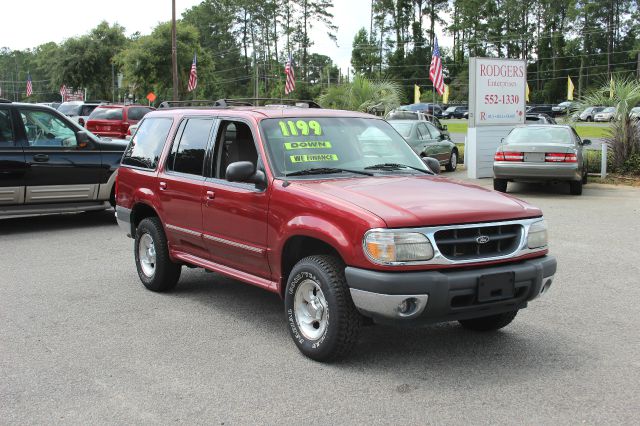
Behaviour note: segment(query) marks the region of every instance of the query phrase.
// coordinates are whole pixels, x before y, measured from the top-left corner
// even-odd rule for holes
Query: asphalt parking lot
[[[465,424],[638,424],[640,402],[640,189],[589,184],[581,197],[570,196],[565,185],[512,185],[509,191],[543,209],[550,228],[551,251],[558,258],[559,270],[550,293],[521,312],[511,326],[495,334],[476,334],[451,323],[418,330],[367,326],[351,359],[329,366],[308,360],[299,353],[288,335],[282,303],[275,295],[202,270],[184,270],[178,289],[168,295],[146,292],[135,273],[131,241],[118,230],[112,212],[0,220],[0,322],[0,424],[69,423],[166,424],[170,423],[245,424],[359,424]]]

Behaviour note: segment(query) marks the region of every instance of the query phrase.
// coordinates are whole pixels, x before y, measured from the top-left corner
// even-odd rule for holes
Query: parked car
[[[105,101],[67,101],[69,102],[64,102],[58,107],[58,111],[77,123],[81,126],[85,126],[87,119],[96,107],[108,103]]]
[[[0,195],[0,217],[22,215],[100,210],[108,208],[115,204],[114,183],[117,169],[126,145],[126,141],[115,141],[105,142],[52,108],[35,104],[26,104],[1,101],[0,106]]]
[[[553,109],[553,105],[533,105],[535,106],[530,106],[526,108],[526,113],[528,114],[541,113],[546,114],[550,116],[554,115]]]
[[[587,169],[586,158],[583,154],[583,146],[591,144],[590,140],[582,140],[572,127],[564,125],[532,125],[515,127],[502,142],[495,153],[493,166],[494,178],[493,183],[495,191],[506,192],[509,181],[568,181],[570,185],[570,194],[575,195],[581,195],[583,186],[587,181]]]
[[[135,133],[138,127],[138,123],[130,125],[127,131],[127,133],[125,137],[126,140],[130,140]]]
[[[44,105],[50,107],[54,109],[56,109],[62,104],[59,102],[41,102],[36,104],[40,105]]]
[[[555,119],[546,114],[540,113],[536,113],[532,114],[528,112],[525,116],[525,124],[557,124]]]
[[[446,138],[450,139],[450,134],[447,125],[443,125],[437,117],[419,112],[398,109],[394,109],[388,113],[385,117],[386,120],[419,120],[428,121],[434,125],[438,130],[441,133],[446,136]]]
[[[170,291],[178,282],[182,266],[201,267],[265,289],[283,297],[286,325],[296,346],[305,355],[320,362],[346,356],[356,343],[364,319],[410,326],[457,320],[465,328],[486,332],[507,326],[530,301],[547,293],[554,280],[556,260],[548,254],[546,225],[540,210],[520,200],[466,183],[459,183],[434,175],[389,123],[365,113],[310,108],[222,107],[209,109],[165,109],[151,112],[144,118],[124,155],[118,177],[116,217],[124,232],[134,239],[133,256],[140,281],[151,291]]]
[[[616,118],[616,108],[614,107],[608,107],[594,115],[593,121],[598,122],[607,122],[614,121]]]
[[[155,108],[142,105],[103,105],[98,107],[92,112],[87,121],[87,129],[101,136],[123,139],[126,137],[129,126],[138,122],[149,112],[155,110]]]
[[[594,121],[594,118],[596,114],[604,110],[606,108],[604,107],[599,106],[595,106],[593,107],[588,107],[584,110],[578,115],[578,120],[581,121],[585,121],[590,122]]]
[[[449,106],[442,114],[442,118],[446,119],[451,118],[456,118],[458,119],[463,118],[465,112],[468,112],[468,107],[466,106]]]
[[[443,113],[442,108],[438,105],[430,103],[417,103],[399,107],[402,110],[414,111],[421,112],[425,114],[432,115],[438,118],[442,118]]]
[[[459,155],[457,146],[451,141],[449,137],[440,132],[432,123],[426,121],[406,120],[387,120],[403,137],[417,154],[421,157],[431,157],[437,159],[441,165],[445,167],[447,171],[455,171],[457,167]]]
[[[571,101],[560,102],[557,106],[552,106],[552,112],[554,117],[561,115],[565,115],[570,113],[574,108],[575,104],[575,102]]]
[[[630,117],[632,120],[639,121],[640,119],[640,107],[635,107],[630,110]]]

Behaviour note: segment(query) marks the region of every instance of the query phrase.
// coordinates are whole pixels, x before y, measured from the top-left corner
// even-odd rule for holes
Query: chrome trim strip
[[[179,227],[174,225],[166,224],[166,227],[175,231],[181,232],[186,234],[195,236],[200,237],[202,236],[202,233],[188,229]]]
[[[373,263],[378,265],[393,266],[416,265],[455,265],[488,262],[502,260],[518,257],[528,254],[539,252],[548,248],[548,246],[541,247],[533,249],[529,249],[527,245],[527,240],[529,229],[533,223],[544,220],[543,216],[538,218],[502,221],[494,222],[436,226],[431,227],[401,228],[392,229],[388,228],[377,228],[368,230],[363,237],[362,242],[362,248],[367,258]],[[435,232],[446,230],[509,225],[520,224],[523,228],[519,243],[516,250],[506,255],[473,259],[461,260],[452,260],[445,257],[440,251],[435,241]],[[366,248],[366,238],[368,234],[374,232],[411,232],[424,234],[432,245],[434,252],[433,258],[427,261],[407,262],[381,262],[371,257]]]
[[[374,314],[389,318],[398,319],[408,319],[418,317],[427,307],[429,294],[405,295],[396,295],[382,294],[351,288],[350,289],[351,297],[357,309],[364,314]],[[414,310],[408,314],[404,314],[398,311],[398,306],[406,299],[412,299],[416,305]]]
[[[265,250],[264,249],[232,241],[218,237],[207,234],[203,234],[204,238],[213,241],[239,248],[259,254],[263,254]]]
[[[24,203],[24,186],[18,186],[14,187],[0,187],[0,205],[15,205]]]

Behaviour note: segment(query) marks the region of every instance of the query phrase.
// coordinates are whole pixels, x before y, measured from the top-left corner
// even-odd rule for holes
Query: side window
[[[213,122],[212,119],[193,118],[188,120],[180,136],[179,140],[174,141],[171,152],[167,160],[166,170],[182,173],[202,176],[206,150],[208,143]]]
[[[152,109],[148,107],[130,107],[127,112],[128,120],[135,120],[137,121],[142,119],[147,113],[152,111]]]
[[[421,141],[425,139],[424,138],[422,131],[421,131],[422,129],[420,125],[417,125],[416,127],[416,131],[417,139]]]
[[[148,118],[142,122],[137,131],[123,155],[122,164],[149,169],[155,169],[157,164],[172,124],[172,118]]]
[[[431,135],[431,138],[437,140],[439,139],[441,134],[439,130],[432,124],[430,123],[426,123],[426,125]]]
[[[20,113],[27,137],[29,146],[34,147],[44,147],[77,148],[77,143],[74,130],[68,124],[64,122],[58,117],[46,111],[21,109]]]
[[[11,115],[11,111],[8,109],[0,109],[0,147],[15,147],[15,141],[12,123]]]
[[[216,159],[214,163],[217,165],[213,175],[224,180],[226,174],[226,170],[229,164],[240,161],[249,161],[256,165],[258,160],[258,155],[250,128],[247,124],[241,122],[223,121],[220,126],[220,130],[217,138]]]
[[[427,141],[431,138],[428,130],[425,124],[424,123],[420,123],[418,126],[418,129],[421,135],[420,140]]]

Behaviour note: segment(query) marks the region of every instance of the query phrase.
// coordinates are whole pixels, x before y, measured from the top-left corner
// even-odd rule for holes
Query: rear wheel
[[[582,180],[578,181],[571,181],[570,184],[570,194],[573,195],[581,195],[582,193],[582,188],[583,184]]]
[[[593,118],[590,116],[588,116],[586,121],[589,122],[593,122]]]
[[[494,178],[493,181],[493,189],[497,191],[506,193],[507,191],[507,186],[508,182],[506,179],[502,179]]]
[[[136,230],[134,249],[136,266],[140,279],[146,288],[152,291],[160,292],[169,291],[174,288],[179,279],[181,270],[181,265],[172,262],[169,256],[167,241],[166,237],[159,219],[155,217],[151,217],[141,221]]]
[[[458,154],[457,150],[453,149],[450,155],[450,160],[444,168],[448,171],[455,171],[457,167],[458,158]]]
[[[459,322],[463,328],[475,331],[492,331],[500,329],[510,324],[516,316],[519,310],[516,310],[500,314],[484,317],[465,320],[460,320]]]

